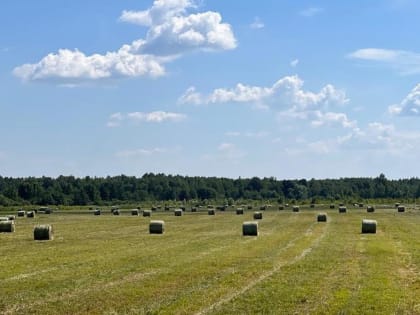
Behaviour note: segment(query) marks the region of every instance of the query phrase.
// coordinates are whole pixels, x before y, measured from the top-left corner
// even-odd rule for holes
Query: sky
[[[375,177],[382,173],[388,178],[420,177],[420,141],[420,43],[418,39],[420,2],[413,0],[298,1],[152,0],[88,0],[59,1],[4,0],[0,5],[0,175],[13,177],[74,175],[78,177],[127,175],[139,177],[150,172],[176,175],[230,177],[275,177],[279,179],[309,178]]]

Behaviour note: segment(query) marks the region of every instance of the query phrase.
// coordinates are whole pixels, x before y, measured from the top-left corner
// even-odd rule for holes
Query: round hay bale
[[[196,207],[192,207],[191,210],[191,212],[197,212],[197,208]]]
[[[35,211],[28,211],[26,214],[27,218],[35,218]]]
[[[252,205],[248,205],[247,208],[249,210],[253,209],[253,206]]]
[[[398,208],[400,205],[400,203],[395,203],[395,208]]]
[[[174,211],[174,215],[177,216],[182,216],[183,214],[183,213],[182,209],[175,209]]]
[[[344,206],[340,206],[339,209],[339,213],[346,213],[347,212],[347,208]]]
[[[315,204],[310,204],[310,208],[315,208]]]
[[[9,215],[7,216],[9,220],[15,220],[16,218],[16,216],[14,215]]]
[[[153,212],[157,210],[157,206],[152,206],[151,209]]]
[[[0,221],[0,233],[11,233],[15,231],[15,221],[11,220],[7,220],[9,221]]]
[[[143,210],[143,217],[151,217],[151,210]]]
[[[335,205],[334,204],[330,204],[329,208],[332,209],[336,208],[335,207]]]
[[[209,209],[208,211],[208,215],[215,215],[215,210],[213,209]]]
[[[244,213],[244,209],[242,208],[237,208],[236,210],[236,214],[239,215],[243,215]]]
[[[254,212],[253,217],[255,220],[261,220],[262,218],[263,217],[261,212]]]
[[[405,206],[401,205],[400,204],[397,208],[398,212],[405,212]]]
[[[344,205],[344,203],[339,203],[339,207],[343,207]]]
[[[149,224],[149,233],[152,234],[163,234],[164,232],[164,225],[165,225],[164,221],[160,220],[151,220]]]
[[[20,217],[25,217],[26,213],[27,212],[23,210],[19,210],[17,213],[17,216]]]
[[[262,211],[263,211],[267,210],[267,206],[265,205],[262,206],[261,205],[259,209]]]
[[[164,210],[167,211],[171,210],[170,209],[170,207],[169,206],[165,206]]]
[[[279,206],[279,210],[284,210],[284,206],[280,205],[282,206]]]
[[[96,209],[95,211],[94,209],[94,215],[97,216],[101,215],[101,210],[100,209]]]
[[[53,230],[52,225],[47,224],[45,225],[38,225],[34,227],[34,240],[53,240]]]
[[[367,212],[369,213],[373,213],[375,210],[373,206],[367,206]]]
[[[114,214],[112,215],[119,216],[120,214],[120,210],[119,209],[115,209],[112,213]]]
[[[286,202],[285,207],[289,207],[289,204],[287,203]]]
[[[9,218],[7,217],[0,217],[0,221],[9,221]]]
[[[131,211],[131,215],[134,216],[139,216],[139,210],[137,209],[132,209]]]
[[[319,213],[317,216],[317,222],[327,222],[327,214],[325,213]]]
[[[377,223],[377,222],[378,221],[374,220],[363,219],[362,222],[362,233],[376,233]]]
[[[364,204],[363,203],[359,203],[359,208],[363,208],[364,206]]]
[[[243,236],[258,236],[258,222],[252,221],[245,221],[247,222],[243,222],[242,228],[242,232]]]
[[[293,212],[299,212],[300,210],[299,206],[293,206],[292,210],[293,208]]]
[[[47,207],[44,211],[45,214],[51,214],[52,213],[52,209],[48,208]]]

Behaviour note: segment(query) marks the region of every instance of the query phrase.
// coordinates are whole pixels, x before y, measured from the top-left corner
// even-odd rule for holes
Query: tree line
[[[403,199],[420,197],[420,178],[392,180],[387,179],[383,173],[374,178],[355,178],[296,180],[280,180],[273,177],[265,178],[241,178],[235,179],[211,177],[191,177],[187,176],[146,173],[141,177],[127,176],[123,175],[110,177],[89,177],[79,178],[72,176],[60,176],[56,178],[46,177],[37,178],[33,177],[21,178],[0,177],[0,205],[4,206],[32,204],[37,205],[105,205],[113,203],[130,203],[150,201],[231,200],[276,200],[281,203],[289,201],[344,200],[389,199]]]

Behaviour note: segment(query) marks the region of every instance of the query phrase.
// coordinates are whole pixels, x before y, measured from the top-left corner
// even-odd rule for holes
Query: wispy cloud
[[[156,148],[146,149],[142,148],[140,149],[128,150],[118,151],[115,155],[120,158],[127,158],[140,157],[149,156],[153,155],[166,153],[168,150],[164,148]]]
[[[420,116],[420,84],[417,84],[410,92],[399,104],[395,104],[388,107],[388,109],[389,113],[393,115],[408,116]]]
[[[299,59],[295,59],[290,62],[290,66],[294,68],[295,67],[298,65],[299,61]]]
[[[14,75],[25,81],[49,81],[74,84],[85,81],[125,77],[135,77],[142,76],[157,77],[165,75],[165,64],[191,51],[227,50],[234,49],[237,44],[230,24],[223,23],[220,13],[211,11],[196,13],[187,13],[191,9],[197,7],[193,0],[155,0],[151,8],[143,11],[123,11],[120,17],[120,21],[136,24],[148,28],[145,38],[136,40],[123,46],[117,50],[101,54],[87,55],[79,50],[59,49],[57,53],[50,53],[38,62],[25,64],[17,67],[13,70]]]
[[[253,29],[261,29],[265,27],[265,25],[258,16],[256,17],[254,17],[254,21],[250,24],[250,28]]]
[[[160,123],[168,121],[169,122],[179,122],[186,119],[187,117],[185,114],[169,112],[161,111],[155,111],[153,112],[147,112],[149,113],[142,112],[120,113],[120,112],[110,115],[107,125],[109,127],[116,127],[120,126],[123,121],[143,122],[152,123]]]
[[[311,7],[304,9],[300,11],[299,10],[299,15],[306,17],[312,17],[316,15],[320,14],[324,12],[324,8],[318,7]]]
[[[367,61],[368,62],[374,62],[389,67],[394,70],[400,73],[405,75],[416,74],[420,74],[420,53],[411,52],[411,51],[374,48],[363,48],[365,49],[360,49],[353,52],[348,55],[349,58]]]

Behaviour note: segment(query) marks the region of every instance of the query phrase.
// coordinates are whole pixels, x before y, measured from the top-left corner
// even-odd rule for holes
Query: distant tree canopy
[[[26,204],[49,205],[78,205],[138,202],[151,201],[224,199],[229,201],[241,199],[264,200],[271,199],[281,201],[286,200],[309,200],[326,199],[335,200],[352,198],[356,200],[361,199],[385,198],[389,199],[414,198],[420,197],[420,179],[416,178],[395,180],[388,180],[383,173],[375,178],[347,178],[315,180],[279,180],[273,177],[267,178],[234,179],[210,177],[192,177],[147,173],[140,178],[121,175],[103,178],[91,177],[77,178],[73,176],[60,176],[56,178],[45,177],[37,178],[18,178],[0,177],[0,205],[4,206]]]

